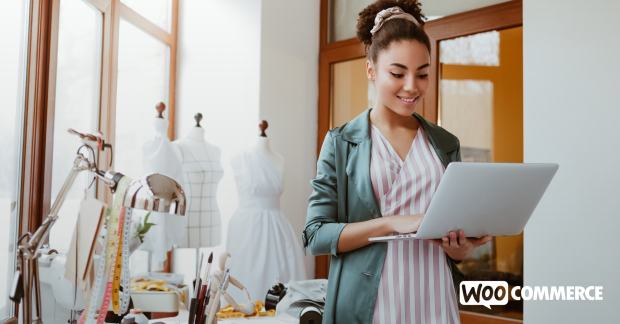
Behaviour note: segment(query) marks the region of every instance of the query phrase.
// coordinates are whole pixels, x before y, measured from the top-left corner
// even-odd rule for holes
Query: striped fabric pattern
[[[442,247],[434,244],[429,240],[388,241],[387,253],[382,273],[374,312],[373,323],[460,323],[456,296],[445,253]],[[389,142],[373,124],[371,128],[372,145],[370,175],[375,196],[380,205],[382,217],[396,217],[400,215],[411,215],[425,212],[444,172],[444,168],[420,126],[404,161],[398,155]]]

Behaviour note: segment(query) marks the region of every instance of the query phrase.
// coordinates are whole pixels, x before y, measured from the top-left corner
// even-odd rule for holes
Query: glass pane
[[[79,139],[66,131],[69,127],[85,132],[97,132],[100,94],[100,82],[103,15],[84,1],[64,0],[60,2],[55,106],[54,119],[52,183],[52,201],[54,201],[72,166],[76,151],[80,144]],[[69,192],[59,212],[59,217],[50,234],[50,246],[62,252],[68,250],[70,242],[66,237],[71,237],[77,217],[80,202],[84,196],[84,191],[93,177],[84,172],[79,176]]]
[[[439,123],[460,138],[463,161],[476,162],[523,162],[522,35],[522,27],[484,33],[440,42],[440,52]],[[523,235],[507,237],[499,237],[476,250],[473,256],[459,265],[468,280],[503,280],[514,286],[523,284]],[[461,306],[461,309],[519,319],[523,318],[523,302],[511,300],[506,306],[495,306],[490,310],[481,306]]]
[[[461,13],[509,1],[511,0],[478,0],[474,1],[451,1],[447,2],[441,1],[422,1],[422,10],[428,21],[437,19],[452,15]]]
[[[328,42],[334,42],[354,38],[356,37],[356,26],[358,13],[375,0],[329,0],[328,38]]]
[[[157,25],[166,31],[170,32],[171,12],[171,0],[122,0],[123,3],[144,17]]]
[[[119,46],[117,88],[115,142],[115,169],[135,179],[143,175],[142,166],[142,145],[147,142],[152,134],[152,125],[150,116],[155,117],[155,106],[159,101],[167,102],[168,90],[168,83],[169,47],[125,21],[121,19],[119,34]]]
[[[440,82],[441,104],[444,109],[441,110],[441,124],[459,137],[461,144],[461,153],[463,161],[472,162],[490,162],[492,155],[493,133],[493,82],[486,80],[450,80],[442,79]]]
[[[0,156],[0,210],[0,253],[0,305],[0,322],[12,315],[12,306],[7,297],[9,293],[7,288],[13,277],[14,269],[14,243],[16,239],[16,216],[19,210],[18,199],[20,174],[23,122],[24,100],[24,76],[27,51],[26,47],[28,0],[18,1],[0,1],[0,30],[11,31],[3,34],[3,43],[0,47],[0,96],[3,100],[0,110],[0,144],[3,152]]]
[[[155,116],[155,105],[161,101],[167,103],[168,85],[169,47],[148,35],[129,23],[121,19],[120,23],[116,113],[114,165],[114,169],[135,179],[144,175],[142,160],[142,146],[152,137],[152,125],[151,121]],[[135,251],[130,258],[132,273],[145,272],[148,268],[148,257],[144,251]],[[142,217],[146,212],[135,210],[134,217]],[[150,270],[159,270],[160,265],[156,265]]]
[[[500,66],[499,45],[500,33],[496,31],[492,31],[443,41],[440,44],[440,62],[445,64],[468,65],[495,66]]]
[[[366,65],[365,67],[366,58],[361,58],[353,60],[336,63],[332,65],[330,109],[331,113],[331,127],[337,127],[347,122],[371,106],[374,100],[371,85],[366,76]]]

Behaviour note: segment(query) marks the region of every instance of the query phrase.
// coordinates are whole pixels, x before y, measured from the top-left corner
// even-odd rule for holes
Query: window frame
[[[169,47],[168,101],[167,108],[169,126],[168,131],[168,136],[172,141],[175,137],[176,85],[179,0],[171,0],[171,21],[170,32],[163,29],[123,3],[122,0],[80,0],[99,10],[103,16],[102,40],[103,38],[102,53],[98,129],[103,135],[106,141],[115,147],[116,139],[115,125],[116,117],[117,78],[120,19],[124,20]],[[56,79],[55,71],[57,55],[58,27],[58,10],[61,0],[52,0],[52,27],[50,32],[53,49],[50,53],[50,70],[48,91],[50,99],[47,104],[49,116],[47,122],[50,130],[47,134],[48,138],[53,138],[53,127],[55,83]],[[51,156],[53,148],[53,141],[49,141],[48,151],[50,163],[46,164],[45,173],[46,177],[44,215],[49,211],[51,199],[51,175],[52,171]],[[107,202],[111,201],[111,194],[99,180],[97,186],[97,197]],[[108,165],[112,157],[108,150],[98,156],[98,165]],[[114,169],[114,160],[110,167]]]

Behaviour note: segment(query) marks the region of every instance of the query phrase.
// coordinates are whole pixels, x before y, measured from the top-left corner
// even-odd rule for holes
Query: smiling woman
[[[416,113],[429,87],[429,72],[431,64],[431,48],[429,38],[423,29],[424,19],[417,1],[378,0],[360,12],[357,25],[357,37],[364,44],[367,53],[366,76],[375,89],[373,107],[343,125],[327,132],[317,164],[317,175],[313,181],[304,236],[306,245],[314,255],[330,254],[330,269],[324,323],[354,322],[359,323],[418,323],[423,322],[460,323],[455,287],[461,279],[461,274],[455,264],[471,254],[474,248],[488,241],[490,237],[473,239],[447,232],[444,241],[422,240],[392,241],[385,243],[369,243],[369,237],[395,233],[408,233],[416,231],[448,164],[460,160],[459,141],[455,136]]]

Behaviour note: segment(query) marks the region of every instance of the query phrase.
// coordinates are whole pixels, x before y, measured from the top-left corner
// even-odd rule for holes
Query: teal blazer
[[[331,255],[326,302],[323,323],[371,323],[384,261],[387,250],[387,243],[374,243],[347,253],[337,253],[337,247],[340,234],[347,223],[361,222],[382,216],[373,192],[370,175],[371,146],[369,114],[370,108],[346,124],[329,131],[325,138],[317,164],[317,175],[311,182],[313,191],[309,198],[305,228],[303,232],[303,242],[313,255]],[[460,145],[457,137],[440,127],[429,122],[419,115],[414,113],[445,168],[451,162],[460,160]],[[448,258],[456,292],[463,276],[456,266],[454,260]]]

